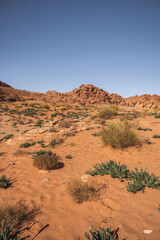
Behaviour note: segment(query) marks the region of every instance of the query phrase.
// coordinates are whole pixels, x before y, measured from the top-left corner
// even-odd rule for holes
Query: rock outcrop
[[[64,93],[60,93],[55,91],[49,91],[45,93],[41,93],[33,92],[22,90],[15,89],[8,85],[0,81],[0,101],[26,101],[30,100],[39,101],[45,101],[54,102],[60,104],[71,104],[84,105],[88,106],[90,105],[111,104],[120,105],[141,108],[148,108],[156,110],[160,110],[160,96],[158,95],[150,95],[146,94],[141,96],[135,96],[127,98],[124,98],[119,95],[115,94],[111,94],[104,90],[94,86],[90,84],[84,85],[82,85],[78,88],[72,91]]]

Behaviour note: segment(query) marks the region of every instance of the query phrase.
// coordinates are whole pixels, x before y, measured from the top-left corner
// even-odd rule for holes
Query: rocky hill
[[[158,95],[150,95],[146,94],[141,96],[135,96],[127,98],[124,98],[119,95],[115,94],[111,94],[104,90],[94,86],[90,84],[84,85],[82,85],[78,88],[72,91],[64,93],[60,93],[55,91],[49,91],[45,93],[41,93],[33,92],[22,90],[15,89],[8,85],[0,81],[0,101],[25,101],[29,100],[42,101],[48,101],[63,104],[97,105],[102,104],[111,104],[127,106],[135,107],[140,108],[149,108],[157,110],[160,110],[160,96]]]

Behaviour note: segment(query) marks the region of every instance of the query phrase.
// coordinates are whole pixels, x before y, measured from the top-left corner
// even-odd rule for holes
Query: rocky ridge
[[[147,94],[140,96],[135,96],[127,98],[124,98],[117,94],[111,94],[104,90],[94,86],[90,84],[85,85],[81,85],[79,88],[75,89],[72,91],[64,93],[60,93],[55,91],[48,91],[45,93],[41,93],[33,92],[22,90],[15,89],[8,85],[0,81],[0,101],[26,101],[30,100],[39,101],[45,101],[54,102],[60,104],[70,104],[85,105],[87,106],[92,105],[113,104],[117,105],[134,107],[141,108],[147,108],[156,110],[160,110],[160,96],[158,95],[151,95]]]

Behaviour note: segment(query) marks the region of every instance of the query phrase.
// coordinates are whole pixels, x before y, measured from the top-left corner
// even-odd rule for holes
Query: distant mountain
[[[0,83],[0,101],[25,101],[29,100],[42,101],[48,101],[57,103],[62,104],[67,104],[92,105],[111,104],[127,106],[145,108],[149,108],[157,110],[160,110],[160,96],[158,95],[153,95],[145,94],[141,96],[135,96],[127,98],[123,98],[123,97],[117,94],[111,94],[104,90],[94,86],[90,84],[85,85],[81,85],[79,88],[75,89],[72,91],[64,93],[60,93],[55,91],[49,91],[45,93],[41,93],[33,92],[22,90],[15,89],[5,83],[4,84],[1,80]]]

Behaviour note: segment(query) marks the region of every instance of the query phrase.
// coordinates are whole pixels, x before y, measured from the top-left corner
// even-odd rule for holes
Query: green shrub
[[[0,179],[0,188],[4,188],[4,189],[8,188],[11,184],[10,180],[7,179],[5,175],[3,175]]]
[[[131,125],[126,121],[125,122],[119,123],[120,122],[115,123],[111,123],[107,128],[103,128],[101,132],[101,138],[104,144],[112,146],[114,148],[118,148],[122,149],[127,147],[137,145],[139,142],[138,136],[136,134],[133,130]]]
[[[111,227],[107,228],[106,231],[103,227],[102,230],[100,227],[100,231],[98,230],[99,231],[95,230],[94,233],[91,229],[90,231],[90,235],[86,232],[85,233],[85,237],[90,240],[118,240],[118,230],[120,229],[114,230],[112,232]],[[89,236],[91,235],[91,237]]]
[[[108,119],[112,118],[112,117],[117,115],[118,111],[118,107],[116,106],[107,106],[109,107],[104,107],[100,109],[99,110],[98,117],[104,119]]]
[[[55,138],[53,139],[49,142],[49,146],[53,148],[57,145],[59,144]]]
[[[1,139],[0,138],[0,142],[4,140],[9,140],[7,139],[13,138],[14,135],[12,134],[8,134],[10,135],[7,135]]]
[[[36,142],[41,145],[41,147],[45,148],[46,147],[48,146],[44,144],[44,140],[42,139]]]
[[[109,162],[105,163],[98,164],[94,166],[93,165],[94,169],[94,170],[89,169],[89,171],[86,171],[86,174],[88,174],[92,176],[97,175],[102,175],[100,176],[106,175],[110,175],[114,178],[119,178],[121,180],[128,177],[129,175],[129,171],[127,170],[127,166],[125,164],[123,165],[120,164],[120,161],[118,165],[116,161],[115,162],[111,160]]]
[[[46,155],[55,157],[56,155],[56,154],[51,152],[51,151],[40,150],[40,151],[35,152],[32,156],[32,158],[35,158],[41,155]]]
[[[160,138],[160,135],[156,134],[157,135],[153,135],[153,138]]]
[[[71,153],[70,155],[66,155],[65,158],[70,159],[72,159]]]
[[[43,122],[43,120],[37,120],[36,124],[33,126],[41,127]]]
[[[158,204],[159,206],[157,209],[160,211],[160,204]]]
[[[146,128],[138,127],[137,130],[142,131],[152,131],[152,129],[148,128]]]
[[[156,115],[155,114],[155,118],[160,118],[160,114]]]
[[[22,144],[20,144],[20,148],[27,148],[31,146],[33,146],[37,143],[35,142],[26,142]]]

